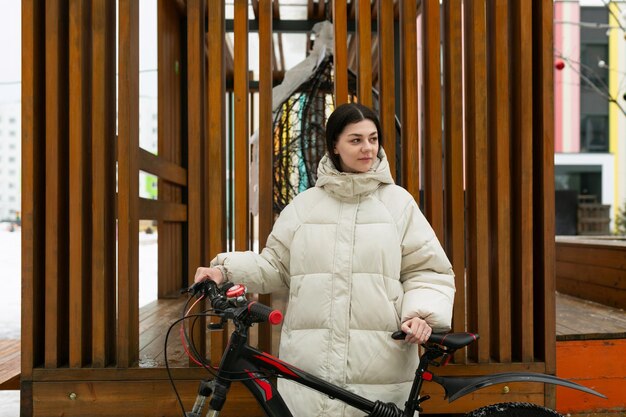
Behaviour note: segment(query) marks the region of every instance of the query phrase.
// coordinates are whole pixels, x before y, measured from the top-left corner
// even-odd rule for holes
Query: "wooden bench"
[[[21,370],[20,366],[21,352],[20,353],[21,344],[20,340],[8,339],[0,339],[0,390],[18,390],[20,383],[20,376]]]

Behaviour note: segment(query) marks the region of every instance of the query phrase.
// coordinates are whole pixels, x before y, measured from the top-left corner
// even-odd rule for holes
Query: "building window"
[[[608,116],[600,115],[584,115],[581,120],[581,152],[608,152],[609,143],[608,138]]]
[[[585,44],[581,44],[580,58],[581,66],[580,70],[582,75],[584,75],[590,81],[599,88],[604,89],[603,87],[608,85],[608,72],[607,68],[608,62],[608,44]],[[591,89],[591,87],[582,83],[583,87]],[[600,64],[604,61],[604,65]]]

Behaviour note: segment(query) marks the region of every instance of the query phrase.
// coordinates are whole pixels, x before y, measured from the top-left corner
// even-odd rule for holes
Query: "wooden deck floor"
[[[626,311],[585,300],[564,294],[557,293],[556,300],[556,332],[558,341],[573,340],[608,339],[621,339],[626,338]]]
[[[19,389],[20,359],[20,340],[6,339],[0,339],[0,390],[14,390]]]
[[[164,344],[169,326],[177,320],[182,317],[182,310],[186,300],[185,295],[175,299],[160,299],[146,305],[140,309],[140,339],[139,366],[143,368],[165,367]],[[169,334],[167,352],[169,367],[187,367],[189,361],[182,344],[179,331],[181,325],[177,324]],[[283,311],[287,294],[278,294],[272,297],[274,307]],[[273,351],[277,353],[280,331],[280,326],[273,326]],[[255,345],[258,339],[257,327],[253,327],[250,336],[250,344]],[[207,332],[207,352],[210,351],[210,334]]]

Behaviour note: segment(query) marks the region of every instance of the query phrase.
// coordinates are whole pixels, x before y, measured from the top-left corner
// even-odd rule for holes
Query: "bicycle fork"
[[[186,413],[186,417],[201,417],[202,410],[206,401],[206,399],[210,397],[209,406],[206,417],[218,417],[224,405],[230,386],[230,382],[226,381],[208,380],[202,380],[200,384],[194,405],[191,412]]]

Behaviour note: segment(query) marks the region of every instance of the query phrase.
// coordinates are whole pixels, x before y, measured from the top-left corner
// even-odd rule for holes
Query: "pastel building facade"
[[[612,1],[606,5],[601,1],[556,0],[554,4],[554,48],[555,68],[554,72],[555,126],[555,187],[557,191],[557,217],[559,213],[559,194],[566,191],[577,192],[579,196],[595,197],[597,202],[611,206],[611,224],[619,206],[623,206],[626,201],[626,33],[626,1]]]

